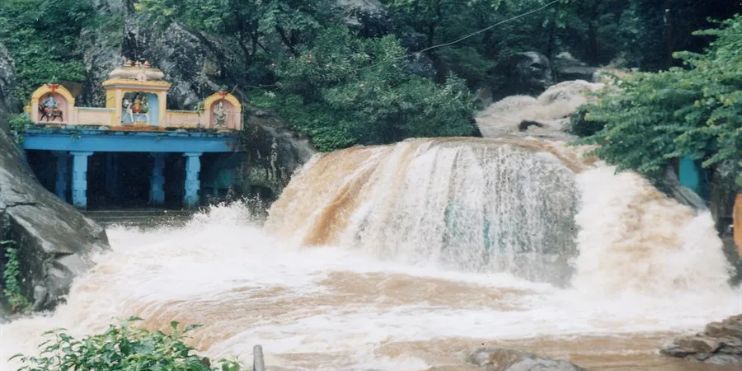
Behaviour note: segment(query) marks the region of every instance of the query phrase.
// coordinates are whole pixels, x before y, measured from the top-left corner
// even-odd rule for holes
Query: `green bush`
[[[8,304],[12,312],[21,312],[25,311],[30,307],[30,303],[23,294],[21,286],[21,278],[20,263],[18,259],[17,251],[14,241],[0,241],[0,249],[4,249],[5,262],[2,274],[3,282],[3,295]]]
[[[213,370],[236,371],[243,369],[239,362],[222,360],[219,367],[211,368],[208,359],[200,357],[194,353],[194,349],[184,343],[185,333],[199,326],[188,326],[181,328],[178,322],[171,322],[170,334],[136,328],[130,325],[139,318],[131,318],[120,325],[111,325],[104,333],[85,337],[79,341],[61,330],[56,330],[46,333],[50,338],[39,346],[41,355],[34,357],[17,354],[13,358],[20,358],[23,365],[18,371],[49,371],[53,370],[106,371],[160,370],[165,371],[209,371]]]
[[[575,123],[575,132],[588,135],[581,142],[601,145],[595,151],[602,158],[617,165],[619,169],[633,169],[654,178],[660,177],[664,168],[673,160],[685,156],[701,161],[703,167],[711,167],[725,161],[738,162],[742,157],[742,15],[723,22],[721,29],[697,32],[701,35],[712,35],[718,37],[705,54],[676,53],[676,57],[683,59],[687,68],[676,68],[656,73],[638,73],[618,81],[616,89],[607,90],[596,104],[586,107],[583,120]]]
[[[18,144],[23,143],[24,137],[24,133],[27,128],[33,124],[33,123],[29,117],[25,112],[20,114],[16,114],[11,116],[9,120],[9,125],[10,133],[14,141]]]

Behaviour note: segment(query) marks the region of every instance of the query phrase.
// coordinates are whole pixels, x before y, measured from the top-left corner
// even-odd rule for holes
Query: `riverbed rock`
[[[742,365],[742,313],[728,318],[720,322],[713,322],[708,324],[705,328],[704,332],[689,336],[684,336],[677,338],[671,343],[661,349],[661,353],[668,356],[683,358],[708,363],[722,365]]]
[[[11,246],[18,249],[23,294],[33,305],[34,310],[52,309],[67,294],[74,278],[92,266],[91,255],[109,248],[104,229],[85,217],[70,205],[62,201],[41,186],[29,168],[25,163],[20,151],[12,142],[4,130],[0,130],[0,241],[12,241]],[[0,254],[0,263],[5,264],[4,254]]]
[[[567,361],[553,359],[530,353],[500,348],[480,348],[475,351],[467,358],[467,362],[475,365],[488,371],[541,371],[545,370],[562,371],[577,371],[585,369]]]

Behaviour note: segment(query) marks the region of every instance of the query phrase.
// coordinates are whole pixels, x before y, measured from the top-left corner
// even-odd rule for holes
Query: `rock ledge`
[[[665,355],[720,365],[733,365],[738,364],[742,365],[742,313],[728,318],[720,322],[712,322],[707,325],[704,332],[695,335],[679,337],[670,344],[661,349],[661,353]]]

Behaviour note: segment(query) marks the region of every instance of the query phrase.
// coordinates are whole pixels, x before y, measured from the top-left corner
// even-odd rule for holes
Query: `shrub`
[[[108,371],[127,370],[150,370],[209,371],[213,370],[238,371],[242,369],[241,365],[235,361],[222,360],[218,368],[212,368],[207,358],[202,358],[194,353],[194,349],[184,343],[185,334],[198,326],[188,326],[181,328],[178,322],[173,321],[170,325],[170,335],[160,331],[150,331],[130,326],[140,318],[131,318],[118,325],[112,325],[103,333],[86,337],[78,340],[61,330],[55,330],[45,333],[51,338],[40,345],[40,355],[36,357],[26,356],[19,354],[12,358],[19,358],[23,364],[19,371],[84,370],[104,370]]]
[[[5,264],[2,274],[3,282],[3,295],[10,307],[11,311],[16,312],[21,312],[25,311],[30,307],[30,303],[22,293],[20,264],[18,258],[17,249],[13,247],[16,243],[13,241],[0,241],[0,248],[4,248],[5,252]]]

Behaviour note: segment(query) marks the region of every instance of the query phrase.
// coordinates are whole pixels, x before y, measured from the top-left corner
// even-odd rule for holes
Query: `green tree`
[[[407,73],[406,52],[394,36],[366,39],[358,38],[345,27],[333,27],[319,34],[312,47],[306,48],[298,57],[289,59],[277,67],[279,91],[267,94],[276,98],[262,100],[268,105],[276,108],[300,130],[309,135],[320,150],[327,151],[356,144],[370,144],[389,143],[416,136],[450,136],[473,135],[476,130],[470,121],[474,106],[473,99],[461,80],[451,77],[441,87],[430,80]]]
[[[583,121],[576,123],[577,130],[593,134],[586,137],[584,141],[601,145],[596,151],[599,156],[617,165],[621,169],[633,169],[653,177],[658,177],[669,162],[682,156],[689,156],[702,162],[703,167],[712,167],[723,161],[739,162],[742,158],[742,16],[737,16],[724,22],[720,29],[698,32],[697,35],[717,37],[706,53],[700,54],[686,52],[674,54],[687,66],[656,73],[638,73],[619,81],[617,89],[606,91],[597,104],[586,108]]]
[[[16,95],[24,101],[36,87],[44,83],[65,81],[80,82],[84,81],[86,74],[81,50],[78,46],[80,32],[85,25],[94,22],[93,9],[90,0],[5,0],[0,3],[0,42],[6,45],[15,60],[19,84]]]

